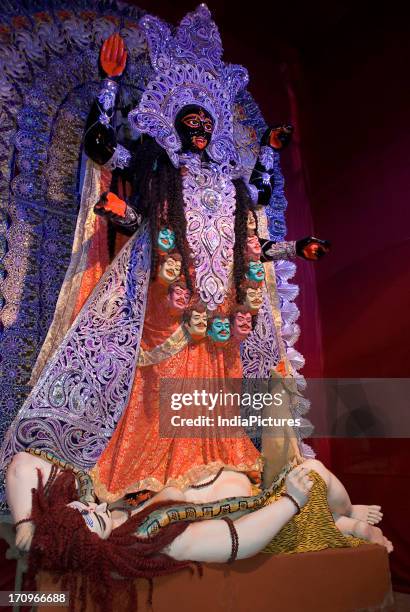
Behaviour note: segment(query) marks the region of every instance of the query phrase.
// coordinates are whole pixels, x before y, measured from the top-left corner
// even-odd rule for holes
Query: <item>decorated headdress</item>
[[[240,65],[225,64],[222,60],[223,51],[219,32],[206,5],[202,4],[193,12],[184,16],[174,36],[167,24],[154,16],[144,16],[139,23],[146,36],[151,61],[155,74],[154,78],[149,82],[138,106],[128,114],[131,125],[140,132],[149,134],[166,150],[173,164],[178,167],[181,142],[175,127],[175,118],[182,107],[193,104],[204,107],[213,117],[214,127],[212,138],[206,152],[217,162],[228,161],[236,163],[238,158],[233,138],[233,105],[236,95],[248,84],[248,71]]]

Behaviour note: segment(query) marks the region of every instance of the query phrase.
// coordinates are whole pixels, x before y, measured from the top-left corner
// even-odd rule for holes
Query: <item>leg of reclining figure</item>
[[[348,494],[345,488],[335,475],[330,472],[321,462],[313,459],[307,459],[302,465],[319,473],[325,482],[327,487],[327,497],[329,506],[336,519],[338,516],[345,516],[365,521],[371,524],[376,524],[381,520],[382,516],[380,510],[380,506],[352,505]],[[185,491],[186,500],[196,503],[209,502],[231,496],[251,496],[251,486],[249,480],[245,474],[228,470],[224,470],[215,482],[207,487],[199,489],[192,488]]]
[[[243,558],[253,556],[266,546],[271,540],[295,514],[297,504],[301,507],[306,504],[313,482],[308,475],[308,469],[300,466],[290,472],[286,477],[285,483],[287,492],[292,498],[284,496],[275,502],[256,511],[238,518],[234,523],[238,538],[238,549],[237,558]],[[203,521],[192,524],[166,548],[165,552],[176,559],[209,562],[225,562],[230,559],[232,552],[232,542],[230,530],[225,521],[216,519],[211,521]],[[231,480],[232,475],[228,471],[225,476],[227,484],[240,483],[236,477]],[[221,480],[221,498],[226,497],[227,490],[223,489]],[[243,480],[241,487],[247,483]]]
[[[336,518],[343,516],[364,521],[372,525],[377,524],[382,519],[382,515],[380,506],[374,505],[352,505],[348,494],[345,488],[338,478],[333,474],[319,461],[312,459],[304,461],[303,465],[312,469],[319,473],[326,483],[328,492],[327,496],[329,507]]]

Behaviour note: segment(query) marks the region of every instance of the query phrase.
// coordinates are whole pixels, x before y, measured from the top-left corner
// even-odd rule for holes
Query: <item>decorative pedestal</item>
[[[203,577],[185,571],[169,576],[154,579],[153,612],[247,612],[251,610],[293,612],[394,612],[387,552],[379,545],[365,545],[354,549],[334,549],[316,553],[307,553],[295,555],[273,555],[260,554],[254,558],[235,562],[232,566],[215,564],[203,564]],[[138,579],[138,612],[146,612],[151,608],[147,605],[148,583]],[[59,591],[59,583],[53,583],[51,574],[39,573],[38,578],[38,591]],[[113,611],[118,612],[126,608],[126,599],[120,595],[114,599]],[[89,599],[86,612],[97,612],[98,608]],[[38,606],[38,612],[49,612],[49,608]]]

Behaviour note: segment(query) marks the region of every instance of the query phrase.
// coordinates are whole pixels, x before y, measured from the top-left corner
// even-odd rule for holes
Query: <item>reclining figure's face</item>
[[[107,504],[105,503],[97,505],[96,503],[91,503],[87,505],[79,501],[75,501],[68,504],[70,507],[76,509],[81,513],[87,526],[92,532],[97,534],[100,538],[104,539],[108,538],[111,533],[113,526],[110,512],[107,508]]]
[[[211,139],[214,126],[213,120],[210,114],[202,107],[195,105],[189,105],[182,108],[177,115],[175,122],[175,127],[182,143],[182,152],[192,151],[197,153],[206,149]]]

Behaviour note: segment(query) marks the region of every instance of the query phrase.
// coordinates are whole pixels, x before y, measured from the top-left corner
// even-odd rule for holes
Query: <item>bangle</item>
[[[116,96],[119,86],[116,82],[110,79],[104,79],[102,88],[97,97],[98,102],[103,106],[100,109],[99,122],[107,127],[111,125],[111,121],[113,117],[115,109],[115,102]]]
[[[105,168],[112,171],[116,168],[124,169],[130,165],[131,158],[131,154],[126,148],[119,144],[117,144],[113,154],[111,157],[103,166]],[[100,121],[101,123],[101,116]]]
[[[33,522],[33,519],[29,517],[21,520],[15,523],[13,527],[14,531],[16,532],[17,527],[22,524],[26,522]]]
[[[99,102],[101,103],[104,111],[108,111],[114,108],[116,95],[119,88],[118,83],[108,78],[103,80],[102,84],[102,88],[97,97]]]
[[[291,259],[295,258],[297,254],[296,249],[296,241],[285,241],[275,242],[267,240],[262,247],[262,256],[268,260]]]
[[[298,515],[301,511],[301,508],[297,501],[296,501],[294,497],[287,493],[282,493],[282,497],[286,497],[291,500],[297,509],[296,515],[297,513]]]
[[[272,170],[274,166],[275,153],[273,148],[269,145],[265,145],[261,147],[258,160],[264,168],[268,171]]]

